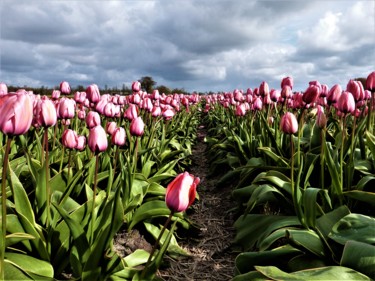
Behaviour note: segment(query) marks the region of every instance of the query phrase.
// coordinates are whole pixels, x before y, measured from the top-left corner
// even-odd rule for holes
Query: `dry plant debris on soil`
[[[188,171],[195,176],[200,177],[201,181],[197,189],[200,199],[195,202],[188,211],[189,219],[197,226],[199,230],[197,234],[189,235],[189,232],[183,237],[178,238],[178,243],[183,249],[189,253],[189,257],[181,257],[177,260],[167,256],[164,258],[168,264],[164,267],[159,269],[157,276],[162,280],[190,281],[197,280],[231,280],[234,275],[234,261],[237,254],[231,246],[234,236],[233,219],[229,211],[233,206],[231,199],[231,186],[217,188],[216,183],[221,174],[216,177],[209,177],[208,172],[209,164],[205,156],[206,145],[204,139],[206,132],[205,128],[201,126],[198,131],[198,141],[193,148],[192,164]],[[150,250],[151,246],[136,229],[128,233],[122,232],[117,235],[115,244],[118,251],[125,256],[140,248]]]

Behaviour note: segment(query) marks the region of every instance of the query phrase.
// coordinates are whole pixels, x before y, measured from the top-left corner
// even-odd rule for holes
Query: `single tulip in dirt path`
[[[230,197],[232,187],[217,188],[215,184],[220,175],[216,178],[208,177],[208,172],[209,164],[206,159],[204,153],[206,146],[204,139],[206,132],[205,128],[201,126],[198,132],[198,142],[193,148],[192,162],[189,172],[202,180],[197,189],[200,198],[188,209],[187,214],[194,224],[198,224],[199,232],[194,234],[188,233],[179,240],[179,245],[192,255],[189,257],[182,257],[177,261],[167,256],[164,258],[171,264],[165,269],[161,268],[158,273],[158,277],[164,280],[184,280],[188,281],[199,280],[229,280],[233,278],[234,266],[234,261],[237,254],[230,247],[234,237],[233,220],[228,212],[233,206]]]

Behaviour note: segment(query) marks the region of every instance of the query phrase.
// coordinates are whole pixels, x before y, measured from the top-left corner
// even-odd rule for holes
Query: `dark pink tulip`
[[[89,129],[90,129],[97,126],[101,125],[101,121],[99,113],[94,111],[91,111],[87,114],[86,119],[86,124]]]
[[[6,95],[0,97],[0,129],[4,134],[11,135],[21,135],[26,133],[30,128],[33,118],[33,103],[28,93],[24,90],[19,90],[15,93],[10,93]]]
[[[75,149],[78,143],[78,136],[76,132],[70,129],[68,129],[64,131],[62,137],[62,143],[64,147],[71,149]]]
[[[282,88],[281,95],[281,97],[285,99],[291,98],[293,94],[292,92],[292,88],[290,86],[286,85]]]
[[[100,152],[102,152],[106,150],[108,146],[108,142],[106,133],[103,127],[99,125],[91,129],[90,130],[88,140],[88,145],[90,149],[90,150],[96,154]]]
[[[269,95],[269,86],[267,82],[263,81],[262,81],[259,87],[259,95],[263,97],[267,95]]]
[[[196,190],[198,183],[199,185],[200,179],[189,174],[187,171],[178,175],[172,182],[168,184],[166,192],[165,201],[168,208],[173,212],[180,212],[185,211],[188,207],[192,205],[195,199],[196,195]]]
[[[38,101],[36,111],[37,111],[36,115],[37,123],[41,126],[46,127],[50,127],[55,125],[57,121],[57,114],[56,109],[54,104],[51,100],[47,99],[43,99]]]
[[[365,98],[364,89],[362,83],[359,81],[354,80],[350,80],[347,85],[346,91],[350,92],[353,96],[355,101],[357,102],[362,100]]]
[[[318,109],[317,113],[316,122],[317,126],[321,129],[325,128],[327,123],[327,119],[322,106],[318,106],[317,109]]]
[[[95,84],[91,84],[93,85],[88,86],[86,90],[86,96],[89,101],[93,103],[97,103],[100,99],[100,92],[98,86]]]
[[[124,128],[120,127],[118,127],[113,133],[111,138],[112,142],[112,144],[119,146],[124,146],[126,142],[126,133]]]
[[[270,92],[270,97],[273,102],[277,102],[279,99],[281,95],[281,92],[280,91],[275,89],[271,89]]]
[[[62,93],[58,90],[53,90],[51,95],[52,99],[56,100],[60,98],[60,94]]]
[[[75,148],[80,151],[84,150],[86,146],[86,137],[84,136],[78,136],[77,139],[77,144]]]
[[[374,71],[372,72],[368,75],[368,76],[366,80],[366,86],[367,90],[371,91],[375,91],[375,71]]]
[[[0,84],[0,96],[3,96],[8,94],[8,89],[6,84],[2,82]]]
[[[342,89],[340,85],[339,84],[335,84],[329,91],[327,97],[327,103],[330,105],[337,103],[338,100],[342,92]]]
[[[247,95],[252,95],[253,93],[252,89],[250,88],[248,88],[246,92]]]
[[[353,112],[355,109],[355,101],[353,96],[351,92],[345,91],[340,95],[340,96],[338,100],[337,105],[338,110],[345,114]]]
[[[242,91],[241,91],[237,89],[235,91],[234,89],[233,96],[234,100],[238,102],[242,102],[244,99],[244,97]]]
[[[296,118],[294,114],[290,112],[288,112],[284,114],[281,119],[280,126],[281,130],[286,134],[293,134],[297,132],[298,130],[298,123]]]
[[[288,86],[292,91],[293,87],[293,78],[291,77],[286,77],[282,79],[281,84],[281,89],[282,89],[286,86]]]
[[[130,134],[133,136],[138,136],[138,137],[143,135],[144,133],[144,126],[145,126],[143,121],[141,117],[137,117],[131,121],[130,128]]]
[[[73,118],[75,115],[75,110],[76,104],[74,100],[73,99],[65,98],[63,99],[61,99],[59,104],[58,111],[59,109],[58,115],[60,118],[67,119]]]
[[[138,81],[134,81],[132,84],[132,91],[135,92],[139,92],[141,89],[141,83]]]
[[[125,110],[124,115],[125,118],[129,120],[132,120],[138,117],[138,107],[134,104],[129,104],[129,107]]]
[[[117,126],[116,122],[115,122],[111,121],[113,122],[108,122],[106,125],[106,132],[110,135],[112,135],[117,128]]]
[[[310,104],[315,102],[320,94],[320,87],[314,84],[311,84],[306,90],[303,94],[302,99],[306,104]]]
[[[319,97],[327,97],[329,90],[328,86],[325,84],[321,84],[321,89]]]
[[[70,94],[71,91],[69,83],[65,81],[62,81],[60,84],[60,90],[62,94],[66,94],[66,95]]]

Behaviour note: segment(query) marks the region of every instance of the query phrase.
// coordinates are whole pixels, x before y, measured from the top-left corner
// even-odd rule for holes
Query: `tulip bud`
[[[136,105],[134,104],[129,104],[129,107],[125,110],[124,115],[125,118],[131,121],[132,120],[138,117],[138,109]]]
[[[141,83],[138,81],[134,81],[132,84],[132,91],[135,92],[139,92],[141,89]]]
[[[143,121],[141,117],[137,117],[131,121],[130,128],[130,134],[133,136],[138,136],[138,137],[143,135],[144,133],[144,126],[145,126]]]
[[[345,91],[340,95],[340,96],[338,100],[337,105],[338,110],[345,114],[353,112],[355,109],[355,101],[353,96],[352,93]]]
[[[86,97],[89,101],[93,103],[97,103],[100,99],[100,92],[98,86],[95,84],[91,84],[93,85],[88,86],[86,90]]]
[[[192,205],[195,199],[196,195],[196,188],[200,181],[198,177],[195,178],[194,176],[189,174],[187,171],[178,175],[172,182],[168,184],[166,192],[165,201],[169,209],[173,212],[180,212],[185,211],[188,207]]]
[[[56,100],[60,98],[60,96],[61,92],[58,90],[53,90],[51,96],[52,99]]]
[[[36,120],[39,125],[45,127],[50,127],[55,125],[57,121],[57,114],[56,109],[54,104],[51,100],[45,99],[43,100],[39,100],[37,106]]]
[[[117,126],[116,122],[112,121],[113,122],[108,122],[106,125],[106,132],[110,135],[112,135],[117,128]]]
[[[318,97],[320,93],[320,87],[316,85],[313,84],[309,86],[303,94],[302,99],[306,104],[310,104],[315,102]]]
[[[27,132],[31,125],[33,118],[33,104],[31,99],[28,93],[24,90],[20,90],[15,93],[8,94],[1,97],[0,104],[0,129],[4,134],[13,135],[21,135]]]
[[[119,128],[116,128],[112,135],[111,140],[112,140],[112,144],[119,146],[121,146],[125,145],[126,141],[126,133],[124,128],[120,127],[117,127]]]
[[[351,79],[348,83],[347,86],[346,91],[350,92],[353,96],[355,101],[360,101],[364,99],[365,98],[364,89],[362,84],[360,81],[356,81]]]
[[[59,113],[60,114],[58,114],[60,118],[67,119],[73,118],[75,114],[75,110],[76,104],[74,100],[73,99],[65,98],[63,99],[61,99],[58,107]]]
[[[262,81],[259,87],[259,95],[263,97],[267,95],[269,95],[269,87],[267,82],[263,81],[263,83]]]
[[[342,90],[341,86],[339,84],[335,84],[329,91],[327,97],[327,103],[330,105],[337,103],[338,100],[341,94]]]
[[[152,110],[152,113],[151,113],[153,117],[156,117],[161,115],[161,110],[160,106],[154,106]]]
[[[62,94],[66,94],[66,95],[70,94],[70,90],[71,91],[69,83],[65,81],[62,81],[60,84],[60,90]]]
[[[101,126],[97,126],[91,129],[90,130],[88,140],[88,145],[91,151],[95,153],[96,154],[100,152],[102,152],[106,150],[108,146],[108,142],[106,133],[103,127]]]
[[[288,112],[284,114],[281,119],[280,126],[282,131],[287,134],[293,134],[297,132],[298,130],[298,123],[296,118],[294,114],[290,112]]]
[[[0,96],[3,96],[8,94],[8,89],[6,84],[2,82],[0,84]]]
[[[317,126],[321,129],[325,128],[327,123],[327,119],[322,106],[318,106],[317,109],[318,109],[316,121]]]
[[[62,137],[62,143],[64,147],[71,149],[75,149],[78,143],[78,137],[76,132],[70,129],[68,129],[64,131]]]
[[[168,108],[167,109],[163,111],[162,116],[167,120],[168,120],[172,119],[175,114],[175,113],[172,109]]]
[[[253,105],[253,110],[262,110],[263,104],[262,100],[258,97],[257,97],[254,102]]]
[[[373,71],[373,72],[369,74],[366,80],[366,86],[367,90],[371,91],[375,91],[375,71]],[[0,91],[1,93],[1,89]]]
[[[99,113],[95,112],[96,111],[91,111],[87,114],[86,119],[86,124],[89,129],[90,129],[99,125],[101,125],[101,121]]]
[[[86,137],[84,136],[78,136],[77,139],[77,144],[75,148],[80,151],[84,150],[86,146]]]
[[[282,79],[281,84],[281,89],[282,89],[286,86],[288,86],[292,91],[293,85],[293,78],[291,77],[286,77]]]

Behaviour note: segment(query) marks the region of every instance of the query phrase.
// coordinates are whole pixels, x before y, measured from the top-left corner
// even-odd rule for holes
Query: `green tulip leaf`
[[[357,190],[351,190],[353,191],[349,191],[342,193],[346,196],[350,198],[355,199],[359,201],[367,203],[373,206],[375,206],[375,193],[373,192],[369,192]]]
[[[31,273],[33,274],[52,278],[54,275],[54,271],[52,265],[48,262],[34,258],[34,257],[22,254],[14,253],[6,253],[5,256],[6,261],[16,266],[26,273]]]
[[[329,233],[329,237],[340,244],[344,245],[347,241],[352,240],[369,244],[375,244],[375,237],[374,233],[375,225],[375,219],[371,217],[359,214],[353,214],[348,215],[344,217],[338,222],[334,225],[330,234]]]
[[[345,266],[351,268],[360,272],[368,276],[375,277],[375,246],[353,240],[349,240],[345,245],[340,263],[341,266]]]

